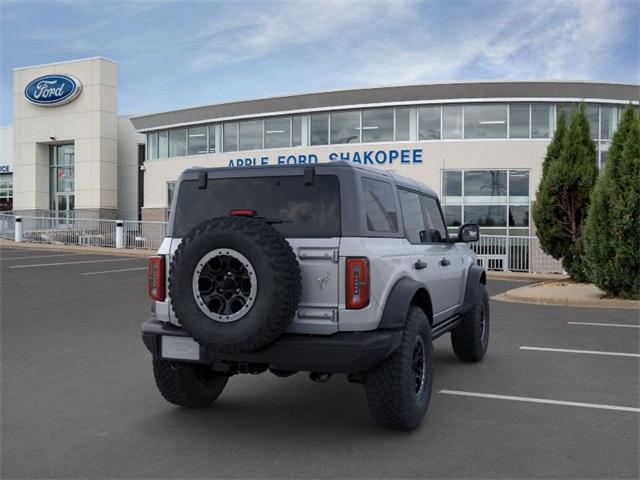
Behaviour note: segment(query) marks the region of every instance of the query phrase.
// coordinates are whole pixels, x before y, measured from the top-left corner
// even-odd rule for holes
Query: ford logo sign
[[[80,94],[82,87],[81,83],[74,77],[67,75],[47,75],[32,80],[26,87],[24,93],[27,100],[34,104],[44,106],[56,106],[68,103],[74,100]]]

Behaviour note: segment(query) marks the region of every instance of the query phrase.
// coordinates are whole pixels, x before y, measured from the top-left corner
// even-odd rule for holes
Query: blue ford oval
[[[64,104],[72,101],[80,94],[81,88],[81,83],[73,77],[68,75],[47,75],[35,79],[26,86],[24,93],[28,101],[34,104],[45,106],[54,106]]]

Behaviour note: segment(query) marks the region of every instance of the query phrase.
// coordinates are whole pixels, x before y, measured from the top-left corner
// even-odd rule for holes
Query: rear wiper
[[[291,223],[293,222],[290,220],[286,220],[274,218],[261,217],[257,216],[256,217],[252,217],[254,218],[262,221],[270,225],[276,224]]]

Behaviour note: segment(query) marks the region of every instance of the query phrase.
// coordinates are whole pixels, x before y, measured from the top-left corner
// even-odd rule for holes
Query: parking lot
[[[416,431],[407,433],[385,430],[370,422],[362,387],[336,375],[326,384],[311,383],[304,373],[282,379],[269,374],[233,377],[218,402],[208,410],[185,410],[166,403],[154,387],[150,356],[140,340],[139,326],[149,313],[144,258],[4,247],[0,249],[1,325],[1,478],[166,478],[245,477],[456,478],[638,478],[640,440],[640,323],[637,311],[539,306],[492,301],[491,345],[484,363],[461,364],[451,351],[448,334],[437,341],[433,395],[426,422]],[[492,279],[489,286],[491,296],[523,284]]]

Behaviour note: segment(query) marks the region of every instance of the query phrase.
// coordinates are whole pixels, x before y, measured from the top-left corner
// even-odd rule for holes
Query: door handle
[[[418,260],[414,263],[414,267],[416,270],[420,270],[423,269],[427,267],[427,263],[424,262],[420,260]]]
[[[445,257],[443,257],[439,262],[441,266],[446,266],[450,265],[451,262]]]

